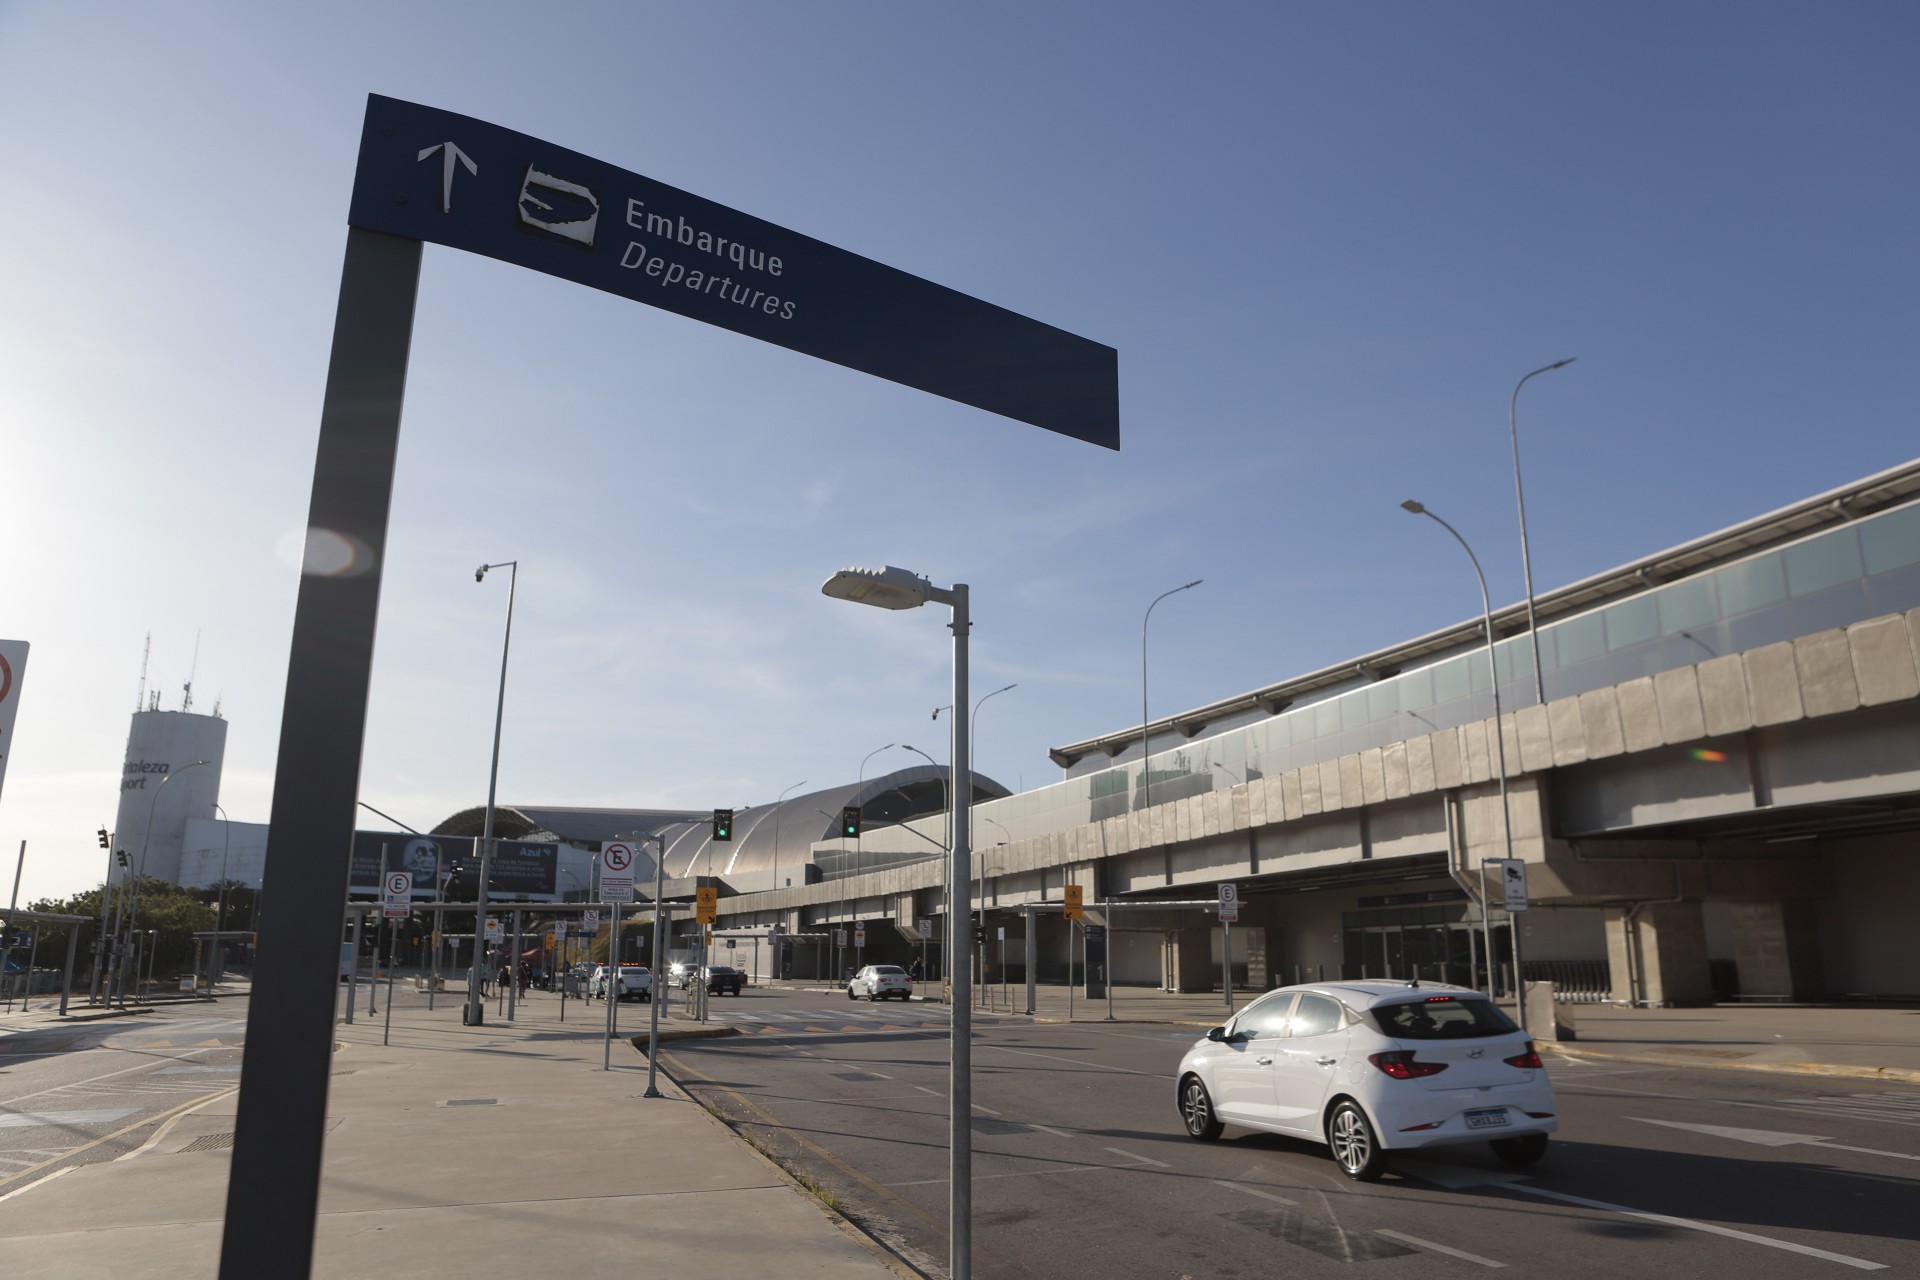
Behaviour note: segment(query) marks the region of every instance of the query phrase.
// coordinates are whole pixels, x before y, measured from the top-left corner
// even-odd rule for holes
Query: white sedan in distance
[[[1380,1177],[1391,1151],[1487,1140],[1499,1160],[1520,1167],[1540,1160],[1557,1125],[1557,1104],[1534,1043],[1482,992],[1438,984],[1361,981],[1310,984],[1277,989],[1252,1002],[1224,1026],[1211,1029],[1183,1058],[1176,1077],[1176,1102],[1186,1131],[1196,1140],[1214,1140],[1227,1124],[1324,1142],[1347,1177],[1364,1182]]]
[[[868,965],[859,970],[849,982],[847,993],[850,1000],[865,996],[870,1002],[885,998],[896,998],[904,1001],[912,999],[913,981],[902,967],[895,965]]]

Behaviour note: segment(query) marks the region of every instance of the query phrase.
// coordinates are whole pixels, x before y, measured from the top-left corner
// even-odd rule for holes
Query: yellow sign
[[[717,889],[710,887],[701,887],[696,890],[697,921],[704,924],[714,922],[717,917]]]
[[[1083,917],[1082,895],[1082,886],[1076,884],[1064,886],[1064,898],[1063,917],[1069,920],[1077,920]]]

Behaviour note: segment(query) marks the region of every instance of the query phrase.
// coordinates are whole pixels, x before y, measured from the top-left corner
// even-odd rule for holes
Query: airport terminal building
[[[1114,982],[1193,990],[1269,987],[1309,976],[1420,978],[1508,988],[1518,972],[1576,999],[1647,1003],[1920,996],[1920,957],[1906,939],[1920,895],[1920,459],[1535,597],[1536,632],[1523,602],[1494,611],[1492,657],[1480,618],[1180,713],[1051,749],[1061,780],[1021,794],[974,776],[971,845],[987,981],[1025,981],[1029,947],[1041,981],[1082,981],[1083,931],[1062,918],[1063,889],[1079,885]],[[732,841],[714,841],[708,812],[501,806],[499,835],[556,847],[554,889],[520,901],[593,901],[595,852],[606,839],[662,836],[670,900],[711,884],[720,890],[718,936],[784,940],[786,971],[834,975],[859,962],[906,962],[946,934],[945,854],[949,832],[946,770],[927,764],[737,812]],[[264,844],[264,829],[188,818],[182,876]],[[1528,910],[1510,915],[1481,885],[1485,862],[1510,856],[1526,863]],[[1235,886],[1240,912],[1224,956],[1217,906],[1221,884]],[[485,818],[478,807],[449,816],[434,835],[475,837]],[[839,834],[839,812],[860,805],[866,827],[857,841]],[[860,925],[860,951],[821,951]],[[776,951],[756,944],[750,965],[767,973]]]

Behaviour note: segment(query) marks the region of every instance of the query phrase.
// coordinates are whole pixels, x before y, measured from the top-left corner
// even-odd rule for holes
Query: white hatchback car
[[[1361,981],[1301,985],[1273,990],[1251,1003],[1224,1026],[1214,1028],[1183,1057],[1177,1076],[1176,1100],[1185,1129],[1195,1140],[1214,1140],[1228,1124],[1324,1142],[1349,1178],[1365,1181],[1381,1176],[1390,1151],[1486,1140],[1501,1161],[1518,1167],[1539,1161],[1557,1124],[1554,1094],[1533,1042],[1480,991],[1447,985]]]
[[[913,982],[906,970],[896,965],[868,965],[859,970],[849,982],[847,989],[848,998],[852,1000],[864,995],[870,1002],[891,997],[906,1001],[912,998]]]

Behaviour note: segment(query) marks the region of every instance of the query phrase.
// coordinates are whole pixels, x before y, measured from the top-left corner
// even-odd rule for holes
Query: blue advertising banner
[[[412,877],[412,896],[416,901],[436,898],[436,888],[445,885],[440,897],[447,901],[473,901],[478,891],[479,858],[476,839],[470,837],[420,836],[402,833],[355,831],[349,888],[350,894],[375,895],[379,892],[383,845],[388,870],[408,872]],[[489,871],[489,900],[511,899],[519,895],[550,895],[556,892],[558,848],[554,843],[499,840],[497,855]]]
[[[473,252],[642,302],[783,347],[1108,448],[1119,448],[1117,354],[1113,349],[585,155],[477,119],[370,94],[349,216],[351,225]]]

